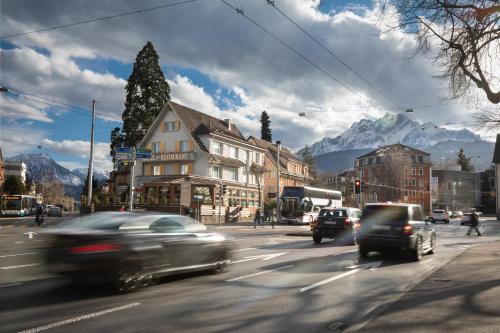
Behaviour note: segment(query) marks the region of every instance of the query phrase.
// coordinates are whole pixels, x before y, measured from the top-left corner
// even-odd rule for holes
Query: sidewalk
[[[411,290],[399,300],[390,306],[383,312],[372,320],[358,332],[385,332],[440,332],[500,332],[500,242],[489,242],[472,247],[438,270]]]

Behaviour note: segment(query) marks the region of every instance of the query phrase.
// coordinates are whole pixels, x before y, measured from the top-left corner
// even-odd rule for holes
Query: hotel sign
[[[195,160],[195,154],[191,152],[188,153],[153,153],[151,158],[148,160],[172,161]]]

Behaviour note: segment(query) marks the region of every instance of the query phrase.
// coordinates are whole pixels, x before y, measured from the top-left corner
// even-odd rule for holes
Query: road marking
[[[354,265],[346,267],[348,269],[360,268],[373,269],[379,267],[380,267],[383,262],[384,261],[375,261],[377,262],[373,262],[362,264]]]
[[[19,256],[29,255],[36,254],[36,252],[32,252],[30,253],[25,253],[17,254],[5,255],[1,255],[0,258],[10,257]]]
[[[97,317],[114,312],[123,310],[140,305],[142,304],[137,302],[136,303],[132,303],[121,306],[108,309],[97,312],[90,313],[88,314],[58,322],[22,331],[17,333],[34,333],[43,331],[62,326],[77,322],[84,320],[91,319]]]
[[[28,235],[28,239],[32,239],[34,237],[32,236],[39,233],[35,232],[29,231],[31,232],[27,232],[23,234]]]
[[[351,270],[332,277],[318,282],[302,288],[298,290],[301,292],[301,293],[317,287],[331,282],[344,277],[354,274],[361,270],[361,268],[358,268]]]
[[[9,287],[23,284],[21,283],[10,283],[12,284],[8,284],[0,285],[0,288]]]
[[[16,265],[12,266],[8,266],[0,267],[0,269],[4,270],[20,268],[36,266],[40,265],[40,263],[31,263],[33,264]]]
[[[15,244],[19,244],[25,242],[23,241],[19,241],[15,242]]]
[[[349,253],[358,252],[358,249],[354,249],[352,250],[347,251],[340,253],[342,254]]]
[[[243,262],[261,259],[264,260],[268,260],[273,259],[280,256],[289,253],[287,252],[281,252],[283,253],[268,254],[252,256],[248,256],[243,259],[237,261],[233,261],[229,263],[231,264],[241,263]]]
[[[245,248],[243,249],[233,250],[230,252],[240,252],[252,250],[254,250],[257,248]]]
[[[265,274],[272,272],[273,272],[286,269],[292,267],[294,267],[294,265],[288,265],[280,267],[274,269],[268,270],[263,271],[251,274],[238,277],[227,280],[225,281],[230,282],[231,282],[240,280],[248,278]]]

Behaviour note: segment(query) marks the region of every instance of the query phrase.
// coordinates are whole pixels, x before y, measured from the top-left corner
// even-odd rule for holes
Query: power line
[[[270,31],[258,23],[250,17],[243,12],[243,10],[237,8],[228,3],[224,0],[219,0],[227,6],[236,11],[237,14],[240,14],[246,19],[252,23],[274,39],[283,46],[291,51],[314,67],[318,70],[356,95],[364,100],[377,109],[382,110],[382,109],[374,104],[370,101],[366,99],[363,95],[357,92],[345,83],[336,78],[331,74],[301,53],[297,50],[286,43]]]
[[[301,26],[275,4],[275,1],[271,0],[266,0],[268,4],[273,8],[279,13],[290,21],[294,25],[324,50],[353,73],[364,82],[393,105],[399,108],[397,109],[403,109],[389,97],[380,90],[373,84],[365,78],[358,72],[345,62],[330,49],[328,48],[310,33]]]
[[[67,24],[43,28],[35,30],[29,31],[8,35],[4,35],[0,37],[4,39],[14,38],[30,34],[48,31],[80,25],[99,21],[103,21],[119,17],[143,13],[160,9],[170,7],[181,5],[194,2],[199,0],[187,0],[183,1],[153,7],[126,12],[118,14],[90,19]]]

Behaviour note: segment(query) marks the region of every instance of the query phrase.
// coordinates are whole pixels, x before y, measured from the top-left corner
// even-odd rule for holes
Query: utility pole
[[[277,193],[276,197],[277,217],[277,223],[281,222],[280,221],[280,173],[281,175],[280,166],[280,155],[281,143],[280,141],[276,141],[277,147]],[[274,223],[273,225],[273,230],[274,228]]]
[[[90,148],[90,157],[89,161],[88,178],[88,194],[87,196],[89,209],[92,205],[92,194],[93,188],[92,190],[93,168],[93,157],[94,137],[94,133],[95,111],[95,100],[93,100],[92,103],[92,118],[91,127]]]
[[[136,153],[135,148],[132,148],[131,156],[132,155],[133,156],[131,169],[130,170],[130,177],[129,196],[129,211],[131,212],[133,211],[133,207],[134,187],[134,173],[136,158]]]
[[[221,211],[223,196],[223,192],[222,194],[223,189],[223,185],[222,181],[220,181],[219,188],[219,203],[218,208],[219,212],[218,216],[219,228],[221,225]]]

